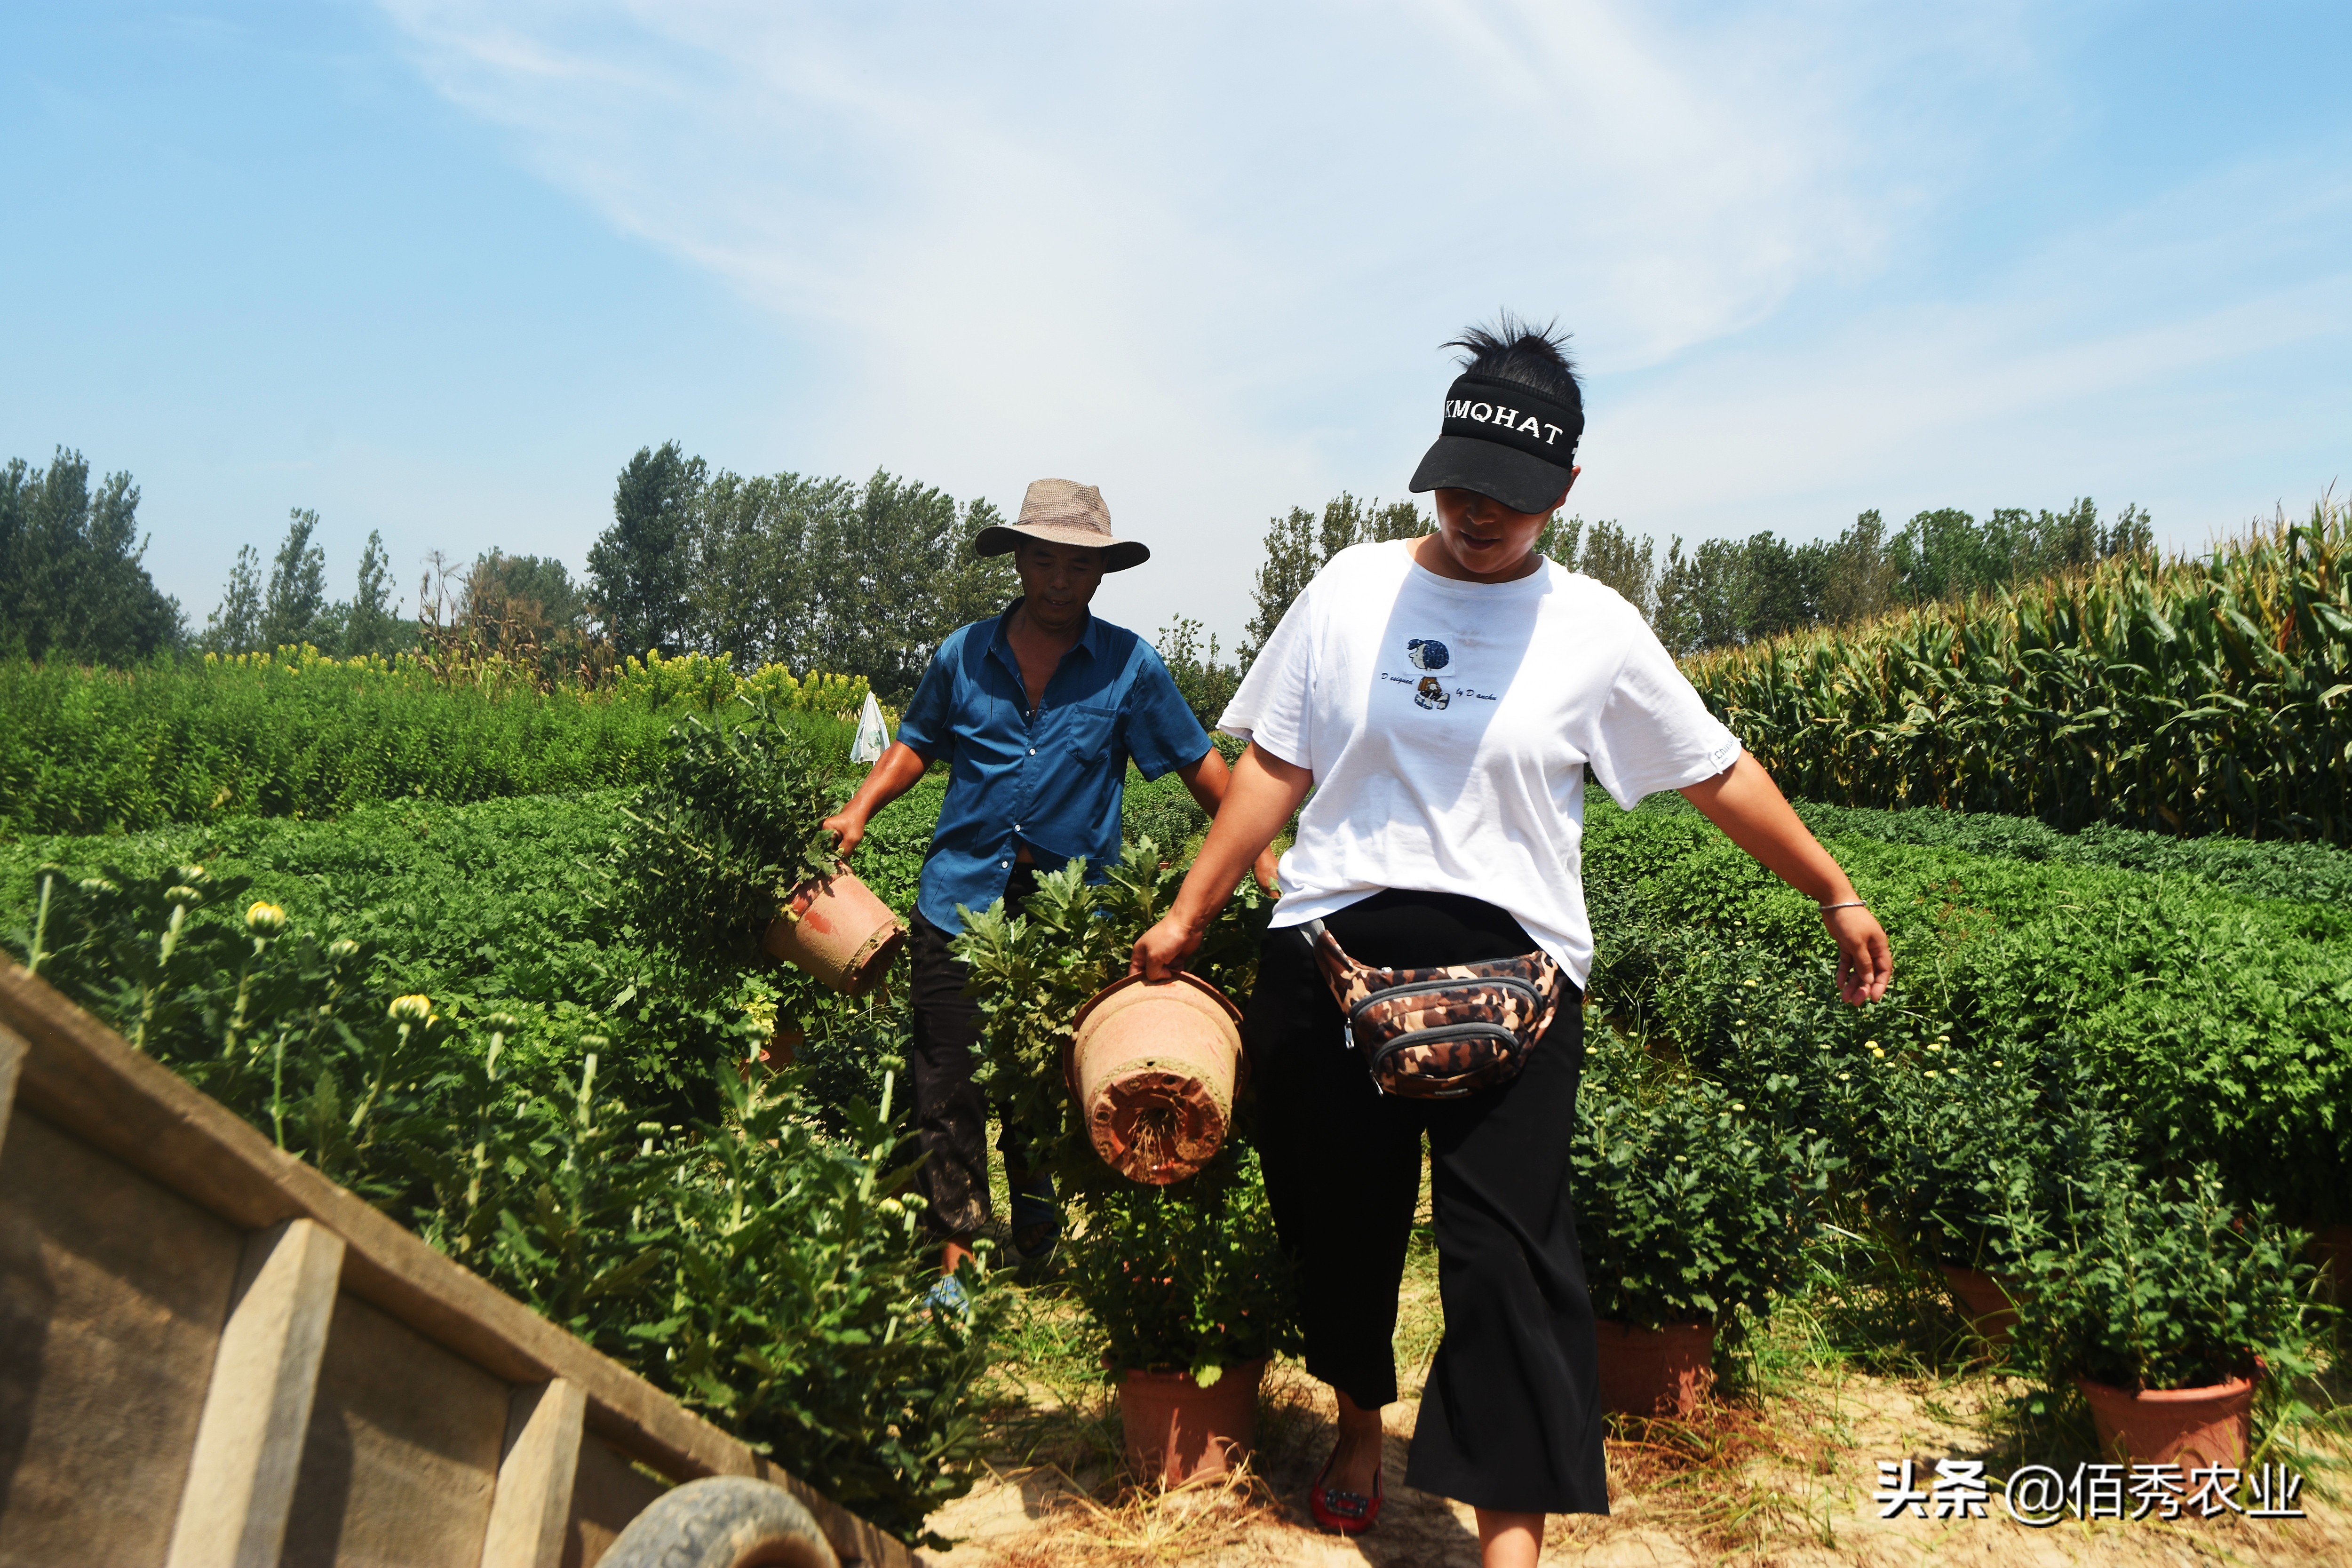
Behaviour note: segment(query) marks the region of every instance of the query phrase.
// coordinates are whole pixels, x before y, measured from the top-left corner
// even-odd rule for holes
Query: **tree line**
[[[1675,535],[1661,555],[1652,536],[1633,534],[1615,521],[1552,516],[1537,540],[1538,552],[1615,589],[1645,616],[1668,648],[1678,656],[1751,642],[1816,626],[1864,620],[1889,610],[1997,590],[2113,556],[2153,552],[2152,521],[2134,505],[2105,524],[2087,497],[2061,511],[1998,509],[1982,521],[1958,508],[1922,511],[1890,534],[1878,510],[1867,510],[1833,539],[1792,543],[1768,531],[1743,539],[1704,541],[1690,549]],[[1414,537],[1434,523],[1412,502],[1362,502],[1345,491],[1317,512],[1299,506],[1268,521],[1253,594],[1253,616],[1230,662],[1197,621],[1181,616],[1161,639],[1162,651],[1196,709],[1228,696],[1298,594],[1332,556],[1356,543]]]
[[[467,563],[432,554],[409,616],[379,533],[370,533],[347,598],[331,597],[316,510],[296,508],[273,555],[240,547],[217,606],[197,629],[148,576],[135,520],[140,493],[126,472],[92,483],[87,460],[62,448],[44,469],[17,459],[0,469],[0,656],[122,665],[182,651],[239,653],[306,643],[339,656],[400,653],[446,637],[545,664],[551,675],[607,667],[620,654],[728,654],[742,668],[770,663],[865,677],[885,700],[904,701],[940,639],[956,626],[996,613],[1018,590],[1008,559],[973,556],[972,537],[1003,518],[997,508],[878,470],[864,481],[788,473],[749,477],[714,467],[673,441],[638,450],[616,476],[612,522],[591,543],[579,577],[559,558],[484,550]],[[2148,516],[2130,506],[2108,522],[2087,498],[2061,511],[1999,509],[1981,520],[1958,508],[1923,511],[1893,531],[1874,510],[1832,538],[1792,543],[1770,532],[1664,547],[1612,521],[1552,517],[1537,543],[1543,554],[1613,587],[1644,613],[1670,649],[1683,655],[2007,586],[2154,545]],[[1354,543],[1416,537],[1433,525],[1413,501],[1362,500],[1345,491],[1318,509],[1295,507],[1267,521],[1243,636],[1230,654],[1192,616],[1174,616],[1156,640],[1189,703],[1213,721],[1297,595],[1330,558]]]
[[[970,546],[980,531],[1004,520],[984,499],[960,502],[943,491],[878,470],[863,482],[786,473],[751,478],[715,469],[673,443],[639,451],[619,475],[613,522],[587,552],[589,585],[613,641],[622,649],[726,653],[744,667],[766,664],[863,676],[884,700],[902,701],[911,694],[934,647],[954,627],[999,612],[1019,590],[1008,557],[979,558]]]

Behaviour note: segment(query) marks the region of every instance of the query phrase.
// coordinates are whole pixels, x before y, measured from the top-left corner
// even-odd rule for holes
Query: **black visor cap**
[[[1583,421],[1580,408],[1565,406],[1528,386],[1466,373],[1449,387],[1442,416],[1441,435],[1423,458],[1408,487],[1416,493],[1441,488],[1461,488],[1486,496],[1518,512],[1552,510],[1569,487]]]
[[[1447,436],[1439,437],[1426,452],[1411,480],[1408,489],[1418,494],[1441,488],[1459,488],[1489,497],[1515,511],[1525,513],[1548,512],[1559,504],[1570,485],[1572,470],[1498,444],[1471,437]]]

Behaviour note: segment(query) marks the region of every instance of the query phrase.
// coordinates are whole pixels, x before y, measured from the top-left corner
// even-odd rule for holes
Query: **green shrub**
[[[2178,1180],[2150,1181],[2126,1164],[2109,1162],[2075,1170],[2063,1205],[2021,1220],[2011,1271],[2021,1282],[2019,1340],[2047,1387],[2062,1390],[2075,1374],[2126,1390],[2206,1387],[2256,1372],[2258,1360],[2271,1377],[2289,1382],[2312,1371],[2313,1341],[2306,1303],[2312,1270],[2298,1258],[2309,1237],[2277,1226],[2266,1205],[2243,1213],[2228,1201],[2212,1169],[2200,1166]]]
[[[1165,858],[1181,861],[1189,858],[1186,849],[1206,831],[1210,819],[1173,772],[1148,784],[1132,771],[1127,777],[1122,800],[1122,833],[1127,841],[1152,840]]]
[[[2187,838],[2098,823],[2064,834],[2032,818],[1921,807],[1903,811],[1800,803],[1795,807],[1807,825],[1823,840],[1853,838],[1958,850],[1974,856],[2108,868],[2154,875],[2195,877],[2242,897],[2301,903],[2325,923],[2311,934],[2352,937],[2352,853],[2330,845],[2213,837]]]
[[[446,682],[414,659],[333,661],[307,651],[279,658],[165,662],[122,672],[0,660],[0,835],[139,831],[164,825],[250,816],[331,816],[375,802],[404,798],[462,802],[635,784],[650,776],[675,721],[716,689],[710,682],[644,682],[619,692],[537,691],[521,679]],[[793,708],[781,702],[814,748],[845,762],[855,726],[832,714]]]
[[[1108,1337],[1108,1373],[1134,1369],[1188,1372],[1206,1386],[1228,1368],[1279,1352],[1297,1352],[1302,1344],[1293,1322],[1290,1267],[1278,1247],[1255,1150],[1232,1140],[1211,1164],[1187,1182],[1165,1188],[1123,1182],[1105,1185],[1087,1203],[1085,1234],[1068,1245],[1070,1286]]]
[[[821,825],[849,795],[851,780],[824,766],[802,734],[762,699],[739,699],[733,721],[714,726],[689,713],[683,719],[652,780],[624,813],[631,825],[623,847],[623,873],[652,936],[683,955],[727,972],[754,963],[761,937],[800,883],[835,868],[835,840]]]
[[[1813,1226],[1814,1209],[1838,1161],[1824,1139],[1779,1128],[1748,1114],[1748,1107],[1706,1079],[1654,1071],[1637,1045],[1602,1026],[1597,1032],[1579,1100],[1573,1186],[1586,1274],[1597,1316],[1640,1329],[1704,1321],[1732,1328],[1738,1309],[1761,1318],[1792,1279]]]
[[[1622,813],[1594,802],[1585,843],[1588,886],[1602,942],[1591,989],[1603,1011],[1669,1040],[1686,1059],[1794,1126],[1822,1126],[1855,1149],[1869,1142],[1872,1111],[1856,1087],[1885,1058],[1981,1072],[1990,1062],[2031,1060],[2063,1037],[2075,1043],[2099,1081],[2113,1089],[2141,1162],[2151,1168],[2213,1161],[2234,1194],[2279,1203],[2300,1220],[2325,1224],[2352,1202],[2345,1130],[2352,1124],[2352,949],[2309,937],[2299,914],[2275,902],[2241,899],[2199,880],[2057,864],[1981,858],[1951,851],[1846,838],[1832,846],[1891,935],[1897,972],[1887,1000],[1869,1009],[1847,1009],[1834,998],[1833,952],[1810,901],[1783,887],[1693,813]]]
[[[2062,1037],[2032,1059],[1981,1059],[1972,1068],[1956,1067],[1950,1056],[1876,1058],[1852,1119],[1857,1186],[1881,1226],[1901,1239],[1916,1263],[1949,1263],[1989,1271],[2009,1268],[2014,1257],[2019,1219],[2062,1207],[2081,1171],[2110,1168],[2128,1155],[2131,1128],[2116,1115],[2113,1097],[2072,1040]]]
[[[1182,879],[1181,868],[1163,863],[1160,847],[1147,839],[1126,844],[1123,859],[1100,884],[1087,884],[1080,860],[1039,877],[1037,891],[1018,912],[1002,903],[971,912],[952,952],[970,965],[982,1018],[982,1059],[974,1077],[1031,1142],[1033,1160],[1067,1191],[1091,1194],[1123,1184],[1094,1153],[1082,1115],[1066,1088],[1060,1057],[1076,1011],[1090,996],[1128,972],[1134,942],[1166,910]],[[1252,881],[1246,879],[1220,914],[1187,967],[1239,1004],[1254,986],[1258,942],[1271,908]]]
[[[1009,1121],[1027,1132],[1033,1158],[1084,1215],[1063,1245],[1074,1287],[1108,1338],[1114,1371],[1130,1367],[1184,1370],[1212,1381],[1224,1367],[1297,1344],[1288,1275],[1278,1255],[1244,1105],[1218,1156],[1198,1173],[1161,1188],[1133,1183],[1112,1172],[1097,1155],[1064,1078],[1061,1055],[1077,1009],[1098,990],[1127,973],[1134,942],[1166,909],[1183,876],[1154,840],[1130,840],[1105,883],[1088,885],[1079,860],[1039,878],[1038,890],[1018,912],[998,904],[970,914],[953,951],[971,966],[983,1019],[982,1061],[976,1074]],[[1271,909],[1254,884],[1247,880],[1220,914],[1189,968],[1240,1003],[1254,984],[1258,942]]]

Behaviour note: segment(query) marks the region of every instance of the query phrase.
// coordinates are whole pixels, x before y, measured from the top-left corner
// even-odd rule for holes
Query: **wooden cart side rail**
[[[534,1385],[562,1380],[584,1396],[584,1427],[614,1448],[677,1482],[714,1475],[759,1476],[787,1487],[807,1505],[845,1560],[904,1568],[914,1561],[906,1547],[681,1405],[660,1390],[428,1245],[380,1211],[271,1143],[247,1122],[142,1052],[21,966],[0,958],[0,1036],[14,1033],[20,1041],[0,1040],[0,1079],[15,1057],[15,1102],[235,1226],[254,1233],[307,1218],[341,1240],[341,1288],[509,1384]],[[9,1097],[0,1091],[0,1136],[4,1136]]]

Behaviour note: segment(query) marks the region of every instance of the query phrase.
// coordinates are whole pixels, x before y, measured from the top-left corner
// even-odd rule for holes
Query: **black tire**
[[[836,1555],[805,1509],[782,1488],[746,1477],[714,1477],[690,1482],[670,1490],[630,1522],[600,1561],[600,1568],[840,1568]]]

